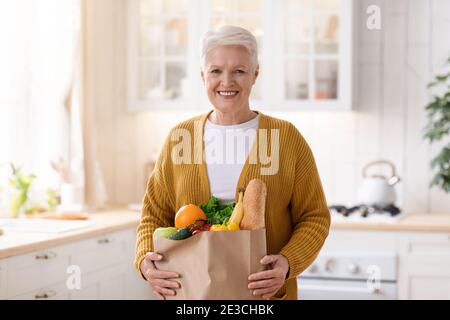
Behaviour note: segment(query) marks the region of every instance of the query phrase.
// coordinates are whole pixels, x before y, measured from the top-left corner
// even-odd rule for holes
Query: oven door
[[[370,288],[364,280],[344,280],[328,279],[306,278],[302,277],[297,280],[298,288],[298,299],[303,300],[392,300],[397,299],[397,284],[394,282],[381,282],[378,288]]]

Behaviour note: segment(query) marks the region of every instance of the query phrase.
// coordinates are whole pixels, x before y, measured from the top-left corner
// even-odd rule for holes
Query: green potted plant
[[[13,188],[15,192],[11,201],[9,210],[13,217],[18,217],[19,213],[24,211],[26,204],[28,200],[28,195],[29,189],[36,176],[34,174],[30,174],[26,175],[22,174],[20,168],[15,167],[12,163],[10,164],[12,171],[12,175],[9,179],[9,183]]]
[[[435,76],[434,80],[428,84],[428,88],[434,88],[439,90],[440,94],[434,95],[432,100],[426,107],[428,122],[425,129],[426,131],[424,137],[431,143],[442,140],[446,141],[450,135],[450,70],[449,72]],[[447,142],[442,149],[431,161],[431,167],[434,171],[434,175],[430,184],[430,187],[437,186],[447,193],[450,193],[450,142]],[[450,58],[447,59],[446,66],[450,65]]]

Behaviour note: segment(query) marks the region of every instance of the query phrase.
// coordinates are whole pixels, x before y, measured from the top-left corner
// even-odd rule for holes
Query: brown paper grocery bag
[[[188,299],[197,300],[201,299],[214,300],[256,300],[261,298],[253,296],[248,287],[248,275],[266,269],[259,262],[266,254],[266,240],[265,229],[251,230],[203,232],[183,240],[172,240],[161,237],[153,237],[155,251],[164,255],[163,260],[155,262],[156,266],[159,270],[178,272],[181,276],[179,280],[181,288],[176,290],[176,296],[168,296],[167,299],[175,299],[179,300]]]

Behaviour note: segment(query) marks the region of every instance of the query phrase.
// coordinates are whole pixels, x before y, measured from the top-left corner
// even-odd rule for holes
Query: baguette
[[[248,184],[244,194],[243,201],[244,214],[242,219],[240,223],[240,229],[247,230],[253,230],[260,229],[265,227],[265,206],[266,202],[267,190],[265,183],[261,180],[257,179],[252,179]]]

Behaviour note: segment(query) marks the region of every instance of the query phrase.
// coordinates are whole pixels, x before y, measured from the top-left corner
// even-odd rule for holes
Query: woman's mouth
[[[238,91],[217,91],[218,95],[225,99],[232,99],[240,92]]]

